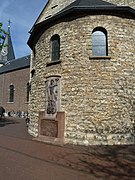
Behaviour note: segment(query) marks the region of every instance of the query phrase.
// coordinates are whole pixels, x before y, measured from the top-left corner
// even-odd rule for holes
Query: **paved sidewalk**
[[[3,126],[0,121],[0,153],[3,149],[5,154],[6,150],[8,154],[9,152],[16,153],[16,156],[20,155],[25,157],[28,162],[28,159],[32,159],[36,160],[41,163],[48,163],[46,166],[53,170],[50,178],[49,174],[42,179],[47,180],[55,180],[60,179],[66,178],[70,180],[73,178],[73,180],[77,179],[78,180],[88,180],[86,179],[92,180],[96,179],[111,180],[115,180],[119,179],[126,180],[130,180],[135,179],[135,145],[127,146],[99,146],[81,147],[68,145],[62,146],[51,145],[31,140],[32,138],[27,132],[24,120],[20,119],[9,119],[7,120],[3,120]],[[43,174],[36,169],[36,166],[34,166],[35,170],[43,176]],[[39,174],[39,178],[35,180],[40,180],[41,176]],[[61,176],[61,172],[64,173],[63,176]],[[35,179],[33,177],[27,180]],[[57,173],[54,172],[57,168]],[[58,169],[60,171],[58,174]]]

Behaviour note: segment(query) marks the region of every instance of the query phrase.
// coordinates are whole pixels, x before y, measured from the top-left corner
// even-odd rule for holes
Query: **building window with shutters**
[[[107,33],[106,29],[105,29],[101,27],[98,27],[94,29],[92,33],[92,56],[108,56],[108,46],[107,37]]]
[[[52,62],[57,61],[59,61],[60,57],[60,39],[59,35],[55,34],[57,35],[52,36],[51,41],[51,45],[52,49],[51,58]]]
[[[14,102],[14,85],[12,83],[9,87],[10,92],[9,97],[9,102]]]

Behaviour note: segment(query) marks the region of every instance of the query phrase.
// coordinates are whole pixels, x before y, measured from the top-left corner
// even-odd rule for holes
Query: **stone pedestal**
[[[56,117],[55,119],[48,119],[50,118],[46,117],[45,112],[39,112],[39,130],[38,137],[34,139],[40,141],[42,141],[48,143],[57,144],[62,145],[64,142],[64,137],[65,121],[65,112],[57,112]]]

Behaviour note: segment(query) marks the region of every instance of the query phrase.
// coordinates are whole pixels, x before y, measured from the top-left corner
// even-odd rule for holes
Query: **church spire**
[[[15,55],[13,47],[10,33],[11,22],[9,19],[8,24],[8,31],[5,38],[2,49],[1,48],[0,57],[0,63],[6,64],[7,63],[14,59],[15,59]]]
[[[8,23],[8,32],[10,32],[11,22],[9,18]]]

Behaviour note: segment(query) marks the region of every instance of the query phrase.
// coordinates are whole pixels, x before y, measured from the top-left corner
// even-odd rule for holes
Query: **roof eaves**
[[[27,66],[15,68],[16,69],[11,69],[7,70],[9,69],[2,71],[0,71],[0,74],[8,73],[11,72],[24,69],[27,68],[31,67],[29,66],[31,65],[27,65]]]
[[[132,8],[128,6],[124,6],[108,5],[100,5],[98,6],[69,6],[69,7],[64,9],[58,13],[46,20],[42,22],[35,25],[33,29],[32,33],[28,41],[28,45],[32,48],[33,47],[31,43],[32,40],[35,34],[39,34],[35,32],[39,31],[37,32],[39,32],[41,28],[43,32],[43,25],[44,27],[51,23],[56,21],[57,20],[61,18],[63,18],[70,14],[70,13],[82,11],[81,12],[85,11],[83,12],[98,13],[108,13],[106,12],[114,14],[112,13],[114,13],[121,15],[126,15],[127,13],[130,17],[131,15],[134,20],[135,18],[135,10]],[[123,13],[124,11],[124,14]]]

